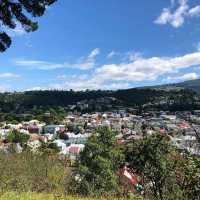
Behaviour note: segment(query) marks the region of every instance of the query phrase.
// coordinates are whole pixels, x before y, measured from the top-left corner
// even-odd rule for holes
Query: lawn
[[[108,200],[113,199],[112,197],[108,198],[89,198],[73,197],[69,197],[71,196],[64,197],[57,195],[47,194],[29,193],[23,193],[19,194],[14,192],[8,192],[0,195],[0,200]],[[133,200],[141,200],[141,198],[140,198],[133,197],[128,200],[132,199]]]

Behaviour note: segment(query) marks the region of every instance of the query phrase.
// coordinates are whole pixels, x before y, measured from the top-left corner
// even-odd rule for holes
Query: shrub
[[[27,143],[28,139],[29,141],[30,136],[27,134],[22,133],[16,130],[12,130],[8,135],[7,138],[8,142],[13,143],[19,143],[23,145],[23,144]]]

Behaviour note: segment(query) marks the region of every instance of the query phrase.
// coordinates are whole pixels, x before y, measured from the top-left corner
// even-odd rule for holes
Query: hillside
[[[192,89],[198,92],[200,92],[200,79],[195,79],[197,80],[191,80],[175,84],[175,86],[186,88],[188,89]]]
[[[132,88],[134,89],[129,89],[114,91],[104,91],[100,90],[94,91],[83,91],[79,92],[71,91],[30,91],[26,92],[4,93],[0,93],[0,111],[5,113],[8,112],[21,113],[25,113],[33,109],[46,108],[61,107],[67,109],[71,105],[85,105],[83,104],[91,105],[89,111],[93,111],[100,107],[102,107],[98,110],[104,109],[105,110],[109,107],[115,108],[119,106],[131,107],[135,107],[135,108],[143,106],[158,109],[180,110],[185,109],[196,109],[199,105],[200,95],[196,92],[191,90],[185,89],[162,90],[154,88]]]
[[[141,87],[144,89],[148,89],[146,88],[150,89],[163,90],[172,90],[176,89],[174,90],[183,89],[187,89],[191,90],[191,89],[197,92],[200,92],[200,79],[196,79],[194,80],[190,80],[178,83],[167,84],[152,86]]]

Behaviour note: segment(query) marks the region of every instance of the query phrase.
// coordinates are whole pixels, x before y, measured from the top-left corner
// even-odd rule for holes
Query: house
[[[67,153],[67,146],[64,140],[58,139],[59,140],[54,140],[53,144],[54,142],[60,150],[59,154],[62,155],[66,155]]]
[[[44,133],[47,134],[49,134],[47,133],[55,135],[59,132],[64,132],[65,130],[65,125],[48,125],[44,127]]]
[[[67,133],[68,136],[68,140],[65,142],[68,144],[85,144],[85,143],[87,139],[87,138],[91,135],[86,133],[84,134],[79,134],[75,135],[74,133]]]
[[[125,190],[127,190],[124,192],[130,192],[128,191],[135,192],[141,192],[143,189],[142,185],[139,184],[139,179],[137,175],[129,168],[126,165],[122,167],[118,170],[117,175],[119,176],[121,184],[123,185]]]
[[[71,145],[67,147],[66,152],[67,150],[67,155],[71,158],[69,159],[76,160],[82,150],[84,149],[85,145],[81,144],[71,144]]]
[[[27,126],[29,127],[27,128],[30,134],[36,133],[39,134],[42,132],[42,128],[36,125],[29,125],[31,126]]]

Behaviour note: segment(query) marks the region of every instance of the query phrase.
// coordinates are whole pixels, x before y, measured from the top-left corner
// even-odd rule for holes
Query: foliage
[[[46,143],[42,143],[39,149],[39,152],[42,154],[53,155],[59,152],[60,150],[58,146],[57,147],[56,143],[50,142]]]
[[[120,106],[136,108],[141,113],[150,110],[164,110],[173,111],[192,110],[196,110],[200,109],[199,101],[200,99],[200,95],[192,90],[184,90],[184,89],[176,91],[175,90],[167,91],[148,89],[126,89],[128,90],[108,91],[103,91],[99,90],[95,91],[49,91],[29,91],[25,92],[5,93],[0,93],[0,120],[5,122],[5,120],[10,122],[14,120],[19,121],[25,121],[30,119],[34,117],[35,118],[41,121],[43,121],[49,124],[54,123],[61,123],[63,120],[66,112],[70,111],[68,106],[73,104],[74,106],[78,102],[85,100],[89,102],[92,101],[95,106],[89,105],[88,110],[83,110],[82,112],[104,111],[99,109],[96,100],[103,97],[113,97],[117,99],[117,101],[111,103],[112,108],[116,110]],[[48,116],[44,113],[48,113],[51,115]]]
[[[81,195],[111,197],[107,199],[113,199],[113,196],[121,194],[118,179],[116,173],[120,165],[126,160],[130,165],[129,167],[137,174],[144,188],[144,198],[148,199],[179,200],[195,200],[200,198],[199,194],[200,184],[200,156],[193,157],[187,154],[178,152],[170,143],[167,136],[159,134],[130,142],[122,149],[116,145],[115,134],[107,127],[101,127],[89,138],[84,149],[81,153],[80,158],[72,168],[68,159],[60,158],[57,154],[57,149],[53,143],[42,144],[42,152],[38,154],[34,154],[27,149],[20,154],[13,153],[7,154],[0,153],[0,198],[8,198],[9,194],[11,199],[16,197],[17,193],[8,193],[14,191],[20,193],[20,198],[25,198],[24,195],[28,198],[26,192],[33,192],[40,193],[38,198],[45,198],[41,193],[49,193],[48,198],[65,198],[63,194],[76,195]],[[33,200],[37,195],[34,193],[28,193],[34,196]],[[134,199],[138,199],[133,195]]]
[[[196,200],[198,196],[199,199],[200,197],[200,157],[192,157],[188,156],[184,161],[181,168],[182,176],[181,185],[184,192],[184,196],[191,200]]]
[[[75,174],[75,178],[73,186],[76,191],[77,192],[84,195],[93,194],[100,195],[108,193],[113,193],[117,191],[118,187],[118,181],[116,173],[121,162],[123,162],[123,156],[120,149],[116,145],[115,136],[113,132],[107,127],[103,127],[98,130],[96,134],[94,134],[89,138],[83,151],[80,156],[80,160],[78,164],[78,168]]]
[[[169,140],[166,136],[158,134],[157,135],[136,141],[129,145],[128,149],[126,151],[126,160],[130,163],[130,167],[138,173],[142,178],[143,183],[145,187],[146,193],[150,192],[156,199],[166,199],[172,193],[178,195],[179,188],[176,182],[176,178],[174,168],[175,163],[173,159],[174,154],[178,153],[170,144]]]
[[[110,198],[94,198],[90,197],[82,198],[78,196],[65,196],[61,195],[61,196],[55,194],[33,193],[30,192],[26,193],[19,193],[21,194],[14,192],[7,192],[9,193],[4,193],[1,197],[0,195],[0,200],[110,200]],[[141,198],[135,196],[129,199],[130,200],[141,200]],[[116,198],[116,199],[112,198],[112,200],[124,200],[126,199],[122,199]]]
[[[19,143],[23,145],[24,144],[26,144],[30,137],[28,134],[25,134],[20,132],[16,130],[12,130],[8,135],[7,138],[8,142],[13,143]]]
[[[43,15],[47,7],[48,6],[54,3],[57,0],[30,0],[32,1],[26,0],[15,0],[17,1],[9,0],[1,0],[0,7],[0,21],[3,26],[10,29],[15,29],[19,23],[26,32],[31,32],[37,30],[38,26],[37,22],[33,22],[28,16],[27,18],[27,14],[32,17],[39,17]],[[11,39],[9,35],[5,32],[0,32],[0,51],[2,52],[9,48],[11,44]]]
[[[66,193],[70,193],[66,189],[66,183],[69,182],[67,179],[71,179],[71,169],[72,168],[68,167],[67,160],[60,160],[55,154],[50,156],[46,154],[36,155],[28,151],[26,151],[20,154],[0,154],[0,171],[1,169],[0,178],[0,200],[36,200],[59,200],[57,199],[64,200],[79,200],[81,199],[86,200],[115,199],[110,194],[107,199],[106,196],[99,198],[95,198],[89,197],[83,198],[75,194],[75,196],[66,196]],[[140,198],[134,195],[133,194],[132,200],[139,200]]]
[[[24,192],[30,192],[28,191],[37,192],[49,192],[64,193],[65,188],[64,187],[64,182],[66,177],[70,170],[70,169],[65,166],[63,162],[61,162],[55,154],[50,156],[46,154],[38,155],[32,153],[28,151],[26,151],[20,154],[0,154],[0,164],[1,162],[0,169],[1,170],[0,177],[0,191],[3,192],[11,191]]]

